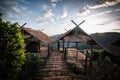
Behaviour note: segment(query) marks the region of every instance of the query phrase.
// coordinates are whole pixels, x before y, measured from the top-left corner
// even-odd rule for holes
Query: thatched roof
[[[120,40],[113,42],[104,47],[105,50],[112,54],[120,57]]]
[[[27,28],[23,27],[22,29],[24,30],[24,34],[26,32],[29,34],[28,37],[32,37],[31,36],[36,38],[43,43],[48,44],[53,41],[51,40],[53,39],[50,39],[47,35],[40,31],[31,29],[32,28]]]
[[[73,29],[68,31],[60,36],[55,40],[55,42],[59,40],[64,40],[66,42],[80,42],[89,44],[91,41],[93,44],[97,44],[94,39],[90,36],[84,31],[79,27],[78,26],[74,28]]]

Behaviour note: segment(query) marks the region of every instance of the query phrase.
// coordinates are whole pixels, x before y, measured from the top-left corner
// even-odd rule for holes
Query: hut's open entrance
[[[32,38],[32,37],[28,39],[25,39],[26,45],[25,47],[26,51],[27,52],[40,53],[41,50],[40,47],[41,46],[40,41],[39,42],[36,38]]]
[[[82,65],[78,65],[77,62],[84,61],[84,69],[86,69],[87,63],[88,59],[89,60],[91,67],[92,65],[92,57],[93,49],[93,45],[94,45],[98,44],[93,40],[93,38],[86,33],[79,27],[84,21],[82,22],[78,25],[73,21],[72,22],[77,26],[71,30],[68,31],[56,39],[56,40],[58,43],[58,50],[63,52],[64,53],[64,57],[65,61],[69,63],[73,63],[74,62],[76,66],[80,67],[81,69],[82,67]],[[84,43],[91,46],[91,48],[89,52],[91,53],[89,54],[88,55],[88,51],[82,51],[78,49],[79,45],[78,47],[79,43]],[[75,44],[74,48],[71,48],[69,44],[72,44],[73,43]],[[62,44],[62,49],[60,48],[61,46]]]

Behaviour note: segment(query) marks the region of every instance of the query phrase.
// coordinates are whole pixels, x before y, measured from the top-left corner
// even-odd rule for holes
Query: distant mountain
[[[99,33],[91,34],[92,37],[98,42],[104,46],[114,41],[119,40],[120,40],[120,33],[114,32],[108,32],[106,33]]]
[[[54,40],[62,34],[55,34],[57,35],[50,36],[50,38]]]
[[[105,33],[96,33],[89,35],[91,36],[95,39],[93,40],[96,40],[98,43],[103,45],[104,46],[114,41],[119,40],[120,40],[120,33],[114,32],[107,32]],[[53,39],[55,39],[61,35],[62,34],[56,34],[58,35],[49,36]],[[80,47],[83,49],[88,48],[87,45],[83,44],[82,43]],[[71,44],[71,46],[72,46],[72,45]]]

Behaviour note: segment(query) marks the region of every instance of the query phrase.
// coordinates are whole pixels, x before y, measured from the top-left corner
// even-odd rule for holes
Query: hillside
[[[109,32],[105,33],[99,33],[91,34],[91,35],[96,41],[105,46],[106,45],[114,41],[119,40],[120,40],[120,33],[112,32]]]
[[[50,38],[54,40],[62,34],[55,34],[57,35],[50,36]]]

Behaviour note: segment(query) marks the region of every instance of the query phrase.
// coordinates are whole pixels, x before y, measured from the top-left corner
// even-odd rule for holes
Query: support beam
[[[41,46],[40,48],[41,44],[39,40],[39,51],[38,51],[40,54],[41,50]]]
[[[76,42],[76,51],[77,49],[76,54],[76,62],[78,58],[78,42]]]
[[[58,51],[60,51],[60,43],[58,39]]]
[[[93,45],[91,43],[90,47],[91,45],[91,55],[93,55]]]
[[[84,20],[79,24],[77,25],[80,26],[81,24],[85,22],[85,20]]]
[[[69,47],[69,42],[67,42],[67,51]]]
[[[62,43],[63,47],[63,54],[64,52],[64,38]]]
[[[67,48],[65,48],[64,55],[64,59],[66,62],[67,58]]]
[[[73,22],[76,26],[77,27],[78,27],[83,23],[86,21],[84,20],[80,23],[77,25],[72,19],[71,22]]]
[[[78,26],[72,19],[71,22],[72,22],[77,26]]]
[[[68,50],[69,46],[69,42],[67,42],[67,48],[65,48],[65,62],[67,60]]]
[[[48,43],[48,58],[50,55],[50,45]]]
[[[92,64],[93,56],[93,46],[91,42],[90,46],[91,48],[90,60],[90,66],[94,65]]]
[[[86,56],[85,61],[85,71],[86,73],[87,67],[88,58],[89,54],[88,56],[88,50],[85,51]]]

